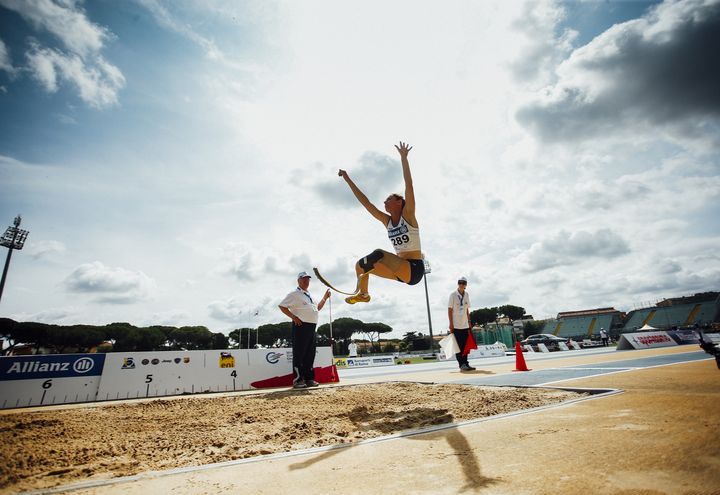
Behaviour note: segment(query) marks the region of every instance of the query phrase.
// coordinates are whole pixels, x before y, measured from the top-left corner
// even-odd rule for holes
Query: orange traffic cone
[[[516,358],[516,369],[512,371],[531,371],[527,368],[523,354],[523,352],[519,341],[516,341],[516,346],[515,350]]]

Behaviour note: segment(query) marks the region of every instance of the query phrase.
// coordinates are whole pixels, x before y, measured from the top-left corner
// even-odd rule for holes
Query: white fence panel
[[[9,408],[56,404],[167,396],[208,392],[236,391],[260,388],[289,386],[292,382],[292,350],[288,348],[275,349],[133,352],[123,353],[60,355],[38,355],[0,358],[0,408]],[[316,351],[315,368],[316,381],[322,383],[339,381],[332,362],[332,353],[330,347],[318,347]]]
[[[94,401],[99,385],[106,354],[67,354],[65,355],[39,355],[4,357],[0,358],[0,408],[7,408]]]

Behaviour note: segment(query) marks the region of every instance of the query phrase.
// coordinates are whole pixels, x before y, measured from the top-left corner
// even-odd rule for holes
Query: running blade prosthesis
[[[352,296],[357,296],[359,293],[359,279],[355,289],[353,292],[349,292],[340,290],[336,288],[331,284],[320,274],[319,270],[315,267],[313,270],[318,280],[332,290],[341,294]]]

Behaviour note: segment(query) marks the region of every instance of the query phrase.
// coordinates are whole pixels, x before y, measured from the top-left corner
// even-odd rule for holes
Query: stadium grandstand
[[[688,296],[664,299],[654,304],[634,309],[626,314],[612,307],[561,312],[553,319],[546,320],[542,332],[576,340],[591,339],[598,339],[600,330],[604,328],[612,337],[617,338],[621,333],[634,332],[646,325],[662,330],[675,328],[706,327],[720,322],[720,292],[706,292]]]
[[[632,332],[646,325],[664,330],[666,329],[696,326],[704,327],[720,320],[720,292],[707,292],[688,296],[665,299],[652,306],[633,310],[627,313],[621,333]]]
[[[622,321],[623,314],[614,308],[599,308],[575,311],[570,311],[558,313],[557,318],[548,320],[545,325],[542,333],[552,334],[561,337],[572,338],[576,340],[581,340],[594,337],[599,338],[600,329],[603,329],[609,333],[617,333],[622,326]]]

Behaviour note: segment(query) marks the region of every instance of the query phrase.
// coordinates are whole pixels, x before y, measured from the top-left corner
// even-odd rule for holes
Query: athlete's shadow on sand
[[[348,413],[347,417],[357,426],[358,431],[368,431],[373,430],[385,434],[452,423],[455,418],[445,409],[436,409],[422,407],[403,412],[389,411],[370,412],[365,406],[359,406]],[[482,475],[480,465],[473,449],[463,434],[456,428],[449,428],[444,430],[407,436],[408,439],[435,442],[444,438],[452,448],[455,453],[440,456],[445,457],[451,455],[456,456],[463,472],[465,483],[461,488],[460,492],[476,491],[499,482],[499,479],[491,478]],[[304,469],[318,462],[323,461],[345,450],[339,446],[307,460],[289,465],[291,470]],[[346,444],[341,447],[353,447],[357,444]]]

